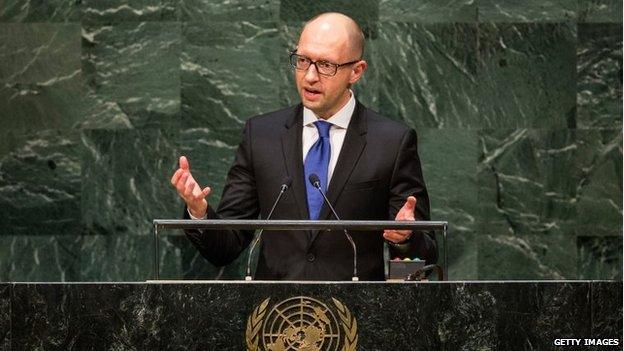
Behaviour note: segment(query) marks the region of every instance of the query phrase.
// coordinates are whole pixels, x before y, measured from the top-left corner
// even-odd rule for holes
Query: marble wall
[[[330,10],[346,12],[360,22],[368,38],[366,58],[371,66],[355,93],[363,103],[415,128],[435,219],[450,221],[450,279],[622,279],[622,2],[618,0],[365,0],[361,1],[241,0],[90,0],[58,1],[9,0],[0,2],[0,281],[141,281],[151,277],[151,218],[178,218],[182,207],[168,181],[180,154],[188,155],[198,180],[217,189],[210,202],[216,204],[245,118],[298,102],[286,58],[304,20],[317,13]],[[205,263],[183,237],[171,234],[162,241],[162,276],[241,278],[241,260],[222,270]]]

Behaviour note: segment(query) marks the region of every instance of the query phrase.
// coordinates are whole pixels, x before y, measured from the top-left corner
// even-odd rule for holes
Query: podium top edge
[[[439,281],[359,281],[355,282],[351,281],[270,281],[254,280],[250,281],[240,280],[148,280],[144,281],[86,281],[82,282],[78,281],[74,282],[11,282],[0,282],[0,285],[121,285],[129,285],[172,284],[191,285],[195,284],[218,285],[243,285],[256,284],[261,285],[271,284],[294,285],[363,285],[404,284],[443,284],[447,285],[460,284],[480,285],[501,284],[576,284],[599,283],[622,284],[622,280],[480,280],[461,280]]]
[[[383,221],[367,220],[344,220],[340,221],[334,220],[243,220],[221,219],[202,219],[198,220],[182,219],[153,219],[153,226],[164,229],[244,229],[251,230],[255,229],[286,230],[339,230],[343,229],[354,230],[372,230],[395,229],[430,230],[448,230],[448,222],[444,221],[393,221],[387,220]]]

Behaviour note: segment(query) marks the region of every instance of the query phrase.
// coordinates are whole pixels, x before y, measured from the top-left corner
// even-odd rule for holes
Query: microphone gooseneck
[[[318,189],[324,200],[324,201],[328,206],[336,219],[341,220],[327,197],[321,186],[320,180],[317,174],[311,173],[308,179],[313,186]],[[352,281],[358,281],[359,279],[357,275],[357,249],[355,243],[350,235],[346,229],[343,229],[345,235],[347,239],[350,243],[352,247],[353,253],[353,274]]]
[[[251,260],[253,252],[260,240],[264,229],[261,229],[258,235],[252,244],[249,252],[247,265],[246,270],[246,274],[245,281],[252,281],[251,272]],[[266,219],[270,219],[276,207],[281,199],[283,195],[290,186],[292,182],[292,178],[288,177],[283,182],[281,186],[280,191]]]

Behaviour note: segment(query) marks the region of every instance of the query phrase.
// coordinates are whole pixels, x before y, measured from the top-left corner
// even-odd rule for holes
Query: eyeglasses
[[[358,62],[361,60],[356,60],[345,63],[339,64],[334,63],[322,60],[317,61],[313,61],[307,57],[291,52],[290,57],[290,63],[292,67],[298,70],[307,70],[310,66],[310,65],[314,64],[318,73],[322,75],[328,76],[332,76],[336,75],[337,71],[340,67],[353,64]]]

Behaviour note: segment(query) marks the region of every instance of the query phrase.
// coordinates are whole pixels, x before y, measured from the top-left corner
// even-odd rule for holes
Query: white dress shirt
[[[355,109],[356,103],[353,92],[347,103],[335,114],[325,121],[332,124],[329,133],[331,149],[330,162],[329,160],[327,180],[329,184],[337,162],[352,115]],[[313,123],[322,119],[316,116],[313,111],[304,107],[303,112],[302,147],[302,159],[304,162],[308,152],[312,146],[319,138],[318,130]],[[325,185],[325,190],[329,187]]]
[[[330,162],[329,160],[327,180],[329,184],[337,162],[352,115],[355,109],[356,103],[353,92],[350,91],[351,96],[347,103],[335,114],[325,121],[332,124],[329,133],[331,149]],[[319,138],[318,130],[313,123],[321,119],[310,109],[303,107],[302,152],[302,162],[304,162],[308,152],[312,146]],[[192,219],[204,219],[207,217],[199,218],[195,217],[187,210]],[[329,187],[325,186],[326,190]]]

